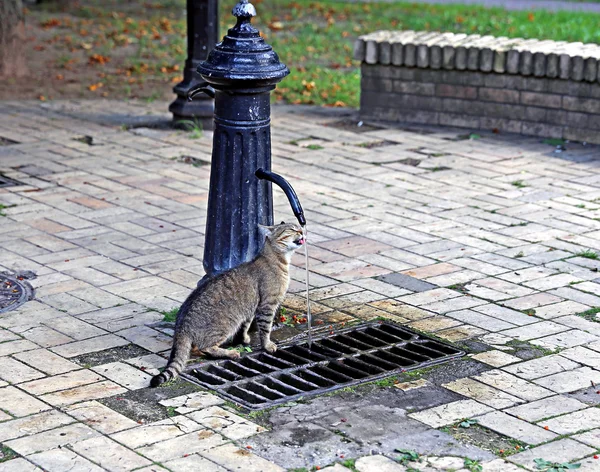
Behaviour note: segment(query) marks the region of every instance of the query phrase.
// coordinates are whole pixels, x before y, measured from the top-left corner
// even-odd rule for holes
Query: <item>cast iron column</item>
[[[233,8],[233,14],[237,19],[237,23],[209,55],[208,59],[199,65],[198,72],[206,82],[215,89],[214,133],[203,265],[209,276],[236,266],[253,258],[263,245],[257,225],[271,225],[273,220],[271,184],[265,180],[260,180],[254,175],[257,169],[271,170],[270,93],[289,71],[269,45],[260,36],[258,30],[251,25],[251,18],[256,15],[255,7],[246,0],[242,0]]]
[[[178,121],[196,121],[202,124],[204,128],[211,128],[214,109],[212,98],[207,96],[199,97],[192,102],[187,99],[189,91],[201,81],[196,71],[199,64],[207,58],[208,52],[218,43],[219,31],[218,0],[187,0],[187,49],[188,55],[185,65],[183,80],[172,89],[177,95],[177,99],[169,106],[169,110],[173,115],[173,121],[176,126]]]

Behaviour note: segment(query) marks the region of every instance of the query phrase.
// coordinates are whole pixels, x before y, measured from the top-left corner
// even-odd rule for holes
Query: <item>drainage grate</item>
[[[29,284],[23,280],[26,278],[33,278],[34,274],[20,275],[9,275],[5,273],[0,273],[0,314],[14,309],[33,298],[33,290]]]
[[[307,343],[282,346],[272,355],[263,351],[246,355],[237,361],[223,360],[192,365],[185,370],[183,377],[190,381],[215,391],[223,397],[251,409],[260,409],[285,402],[383,378],[402,372],[436,364],[463,356],[464,352],[454,347],[389,322],[371,322],[356,327],[340,330],[335,335],[317,337],[309,351]]]

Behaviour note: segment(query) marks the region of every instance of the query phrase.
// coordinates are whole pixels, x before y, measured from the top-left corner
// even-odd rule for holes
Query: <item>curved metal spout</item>
[[[288,181],[281,176],[270,171],[266,171],[261,168],[255,172],[256,178],[267,180],[278,185],[283,190],[287,196],[293,212],[301,226],[306,226],[306,221],[302,207],[296,193]]]

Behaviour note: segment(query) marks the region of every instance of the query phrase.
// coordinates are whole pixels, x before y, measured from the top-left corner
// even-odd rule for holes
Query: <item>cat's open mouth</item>
[[[297,238],[299,239],[294,240],[294,243],[299,246],[302,246],[305,242],[305,241],[304,237]]]

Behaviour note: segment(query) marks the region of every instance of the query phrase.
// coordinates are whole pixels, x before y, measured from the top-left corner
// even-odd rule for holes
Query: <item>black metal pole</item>
[[[203,264],[208,276],[236,266],[253,258],[262,245],[258,224],[271,225],[273,220],[272,194],[270,182],[255,177],[255,171],[260,168],[269,171],[271,167],[270,93],[289,71],[269,45],[261,38],[258,30],[251,25],[251,18],[257,14],[253,5],[246,0],[241,0],[232,11],[238,22],[209,55],[208,59],[198,67],[198,71],[204,80],[215,89],[214,131],[204,257]]]
[[[199,97],[193,101],[187,100],[188,92],[202,80],[196,71],[199,64],[207,58],[208,52],[214,48],[219,39],[219,15],[218,0],[187,0],[187,46],[188,56],[185,62],[184,76],[182,81],[172,89],[177,95],[176,100],[169,106],[169,110],[173,115],[173,121],[176,126],[185,126],[181,121],[194,121],[200,124],[206,129],[212,129],[214,107],[212,98],[207,96]]]

